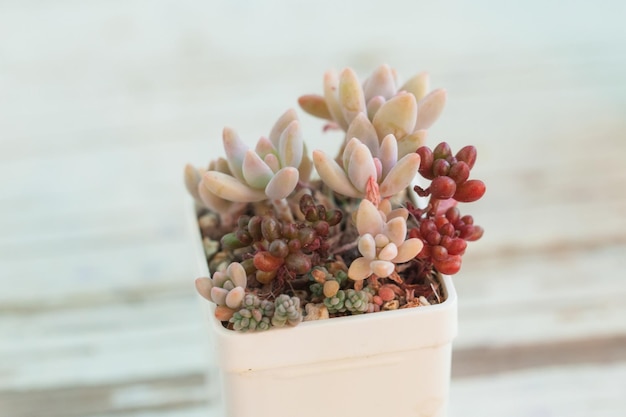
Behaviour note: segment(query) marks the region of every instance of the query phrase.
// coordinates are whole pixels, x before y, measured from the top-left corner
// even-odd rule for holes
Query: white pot
[[[226,417],[315,417],[326,416],[357,417],[380,416],[445,416],[448,402],[452,339],[457,335],[457,296],[450,277],[444,276],[446,301],[437,305],[304,322],[293,328],[275,328],[265,332],[241,333],[225,329],[213,314],[213,303],[203,300],[221,383],[223,405]],[[200,276],[210,276],[200,240],[197,238]]]

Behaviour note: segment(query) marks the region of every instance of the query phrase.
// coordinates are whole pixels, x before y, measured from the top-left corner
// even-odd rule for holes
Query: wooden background
[[[445,139],[456,149],[472,142],[480,151],[475,176],[488,184],[487,196],[472,208],[476,221],[487,229],[484,239],[470,246],[463,270],[455,279],[460,298],[460,333],[455,343],[450,413],[453,417],[490,416],[529,417],[626,416],[626,99],[626,3],[622,1],[384,1],[156,1],[0,0],[0,417],[216,417],[203,375],[210,361],[199,306],[193,287],[194,260],[186,240],[185,213],[189,203],[182,186],[182,168],[187,161],[200,165],[219,155],[221,127],[233,125],[250,144],[268,131],[275,119],[303,93],[320,92],[323,71],[352,65],[363,78],[383,61],[395,67],[405,77],[429,69],[434,87],[447,87],[450,103],[430,135],[430,143]],[[302,115],[310,147],[335,150],[337,135],[322,135],[320,122]]]

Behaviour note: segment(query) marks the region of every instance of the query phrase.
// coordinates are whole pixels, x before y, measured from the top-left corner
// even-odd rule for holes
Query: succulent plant
[[[358,249],[362,257],[355,259],[349,267],[348,276],[354,280],[362,280],[374,274],[378,277],[385,278],[393,274],[395,270],[395,264],[407,262],[416,256],[422,249],[423,243],[420,239],[414,238],[406,239],[407,231],[406,219],[409,213],[404,211],[389,212],[390,216],[379,210],[368,200],[362,200],[356,215],[356,226],[359,233],[358,244]]]
[[[223,143],[227,158],[228,173],[218,169],[206,171],[203,176],[202,184],[211,194],[228,201],[246,203],[267,200],[282,200],[292,193],[301,177],[303,181],[307,181],[310,174],[310,163],[306,154],[300,124],[293,110],[289,110],[281,116],[274,126],[268,138],[262,137],[258,142],[254,150],[248,148],[233,129],[225,128],[223,132]]]
[[[274,313],[274,303],[266,300],[262,300],[257,296],[253,294],[247,294],[242,301],[242,308],[233,315],[229,321],[232,325],[234,330],[245,332],[250,331],[260,331],[269,330],[271,326],[271,319]]]
[[[313,151],[313,157],[314,165],[323,182],[337,193],[354,198],[365,198],[372,180],[378,188],[380,195],[384,198],[392,196],[408,187],[418,171],[420,164],[420,156],[416,153],[409,153],[398,160],[398,146],[395,137],[391,134],[384,138],[380,146],[373,144],[374,152],[358,138],[353,138],[347,143],[342,156],[342,166],[322,151]]]
[[[338,74],[333,69],[324,75],[324,91],[323,96],[312,94],[301,96],[298,101],[302,109],[312,115],[329,120],[331,126],[340,128],[346,131],[346,141],[359,136],[353,133],[366,131],[375,133],[379,141],[389,134],[393,134],[398,141],[402,156],[414,151],[425,141],[427,130],[439,117],[445,105],[447,96],[445,89],[437,89],[429,92],[429,75],[424,72],[417,74],[399,86],[397,72],[387,65],[381,65],[361,85],[356,74],[349,67]],[[357,127],[353,124],[361,117]]]
[[[286,325],[294,326],[301,322],[303,318],[300,306],[300,299],[296,297],[291,297],[285,294],[281,294],[276,299],[274,304],[275,306],[274,314],[271,321],[272,325],[278,327],[282,327]]]
[[[241,306],[245,295],[245,290],[247,283],[247,278],[245,270],[240,263],[234,262],[229,265],[225,271],[218,271],[214,273],[212,278],[205,277],[196,279],[196,288],[201,295],[208,300],[213,302],[219,306],[225,306],[231,309],[236,309]]]
[[[224,128],[223,141],[226,157],[213,159],[206,169],[187,165],[184,171],[185,185],[198,206],[200,227],[214,276],[196,279],[197,290],[206,299],[216,304],[215,315],[227,328],[244,332],[268,330],[272,327],[294,326],[303,321],[436,304],[443,299],[437,284],[439,274],[453,274],[459,271],[468,242],[478,240],[484,232],[469,215],[462,215],[456,204],[477,201],[485,192],[484,182],[469,178],[478,154],[473,146],[466,146],[453,155],[448,143],[442,142],[433,149],[423,146],[428,128],[437,120],[445,104],[446,92],[440,89],[429,92],[429,76],[422,72],[400,85],[395,70],[382,64],[362,84],[353,70],[345,69],[339,74],[329,70],[324,77],[324,94],[301,96],[298,102],[306,112],[327,120],[328,126],[343,129],[346,134],[335,159],[316,149],[308,159],[301,126],[294,110],[288,110],[276,121],[267,138],[263,137],[250,149],[231,128]],[[426,186],[410,186],[418,174],[431,183]],[[420,196],[425,203],[417,207],[415,196]],[[314,167],[320,179],[310,178]]]

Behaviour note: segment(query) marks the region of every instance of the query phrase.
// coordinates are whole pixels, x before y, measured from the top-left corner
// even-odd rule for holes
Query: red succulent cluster
[[[422,239],[424,247],[416,257],[430,262],[440,272],[446,274],[455,274],[460,270],[462,258],[468,242],[478,240],[483,234],[483,228],[474,224],[472,216],[462,216],[455,202],[475,202],[485,194],[485,185],[481,180],[469,180],[470,172],[476,160],[477,152],[473,146],[466,146],[454,155],[447,143],[442,142],[432,150],[425,146],[421,147],[416,151],[421,157],[419,172],[423,177],[432,181],[429,187],[424,189],[418,186],[413,187],[417,194],[423,197],[431,196],[426,208],[422,210],[409,204],[408,209],[417,221],[417,226],[409,230],[409,237]]]
[[[461,216],[459,209],[455,207],[450,207],[445,214],[434,217],[426,217],[419,222],[419,226],[410,230],[409,237],[414,238],[420,238],[424,243],[424,247],[416,258],[429,259],[438,271],[445,274],[454,274],[458,272],[461,266],[462,257],[467,246],[467,241],[476,241],[483,235],[483,228],[474,224],[472,216],[467,215]]]
[[[425,146],[420,147],[416,152],[420,155],[421,161],[419,172],[423,177],[432,181],[430,187],[423,189],[416,186],[415,191],[422,196],[431,195],[433,199],[442,200],[451,198],[460,202],[472,202],[478,200],[485,194],[485,184],[479,180],[468,180],[470,172],[476,160],[477,154],[476,148],[472,146],[463,147],[454,157],[450,148],[446,142],[442,142],[432,150]]]
[[[259,282],[266,283],[270,281],[276,276],[276,272],[282,267],[294,274],[300,275],[309,271],[313,263],[312,255],[324,260],[328,255],[329,246],[327,240],[332,226],[339,224],[342,218],[342,213],[338,210],[327,210],[323,205],[315,205],[313,198],[309,195],[304,195],[300,201],[300,208],[306,220],[293,223],[278,220],[272,214],[250,216],[246,215],[239,216],[237,229],[233,232],[223,236],[221,242],[223,247],[236,253],[246,253],[252,256],[243,260],[244,267],[252,266],[256,272],[256,277]]]

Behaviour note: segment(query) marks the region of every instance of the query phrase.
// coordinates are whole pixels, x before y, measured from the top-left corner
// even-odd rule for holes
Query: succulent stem
[[[272,204],[275,210],[277,217],[282,220],[286,222],[293,223],[294,221],[293,215],[288,203],[285,198],[278,200],[272,200]]]

